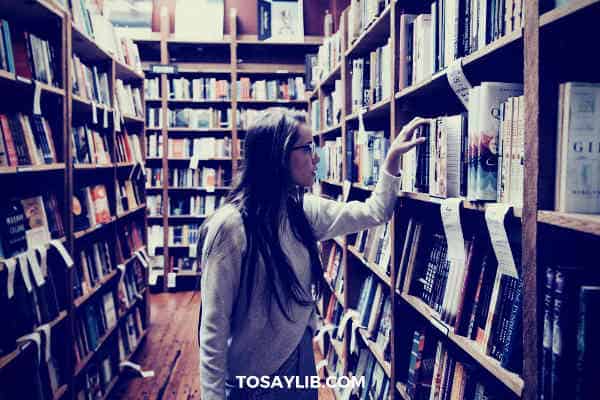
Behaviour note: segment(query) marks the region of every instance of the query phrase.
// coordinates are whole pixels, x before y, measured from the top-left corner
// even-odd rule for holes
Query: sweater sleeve
[[[380,178],[371,196],[364,202],[359,201],[341,202],[332,200],[309,194],[304,195],[304,209],[308,219],[311,224],[317,240],[326,240],[341,235],[357,232],[375,226],[383,224],[390,219],[393,213],[400,184],[402,178],[393,176],[383,169]]]
[[[200,368],[201,390],[203,400],[225,400],[225,381],[227,377],[227,348],[230,335],[232,310],[239,288],[242,255],[246,246],[243,226],[240,215],[233,216],[229,215],[228,218],[216,218],[209,228],[202,251],[201,305],[202,309],[200,329]]]

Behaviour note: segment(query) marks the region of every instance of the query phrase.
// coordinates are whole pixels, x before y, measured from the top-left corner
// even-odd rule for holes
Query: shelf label
[[[16,342],[18,346],[19,347],[28,343],[29,343],[33,342],[36,346],[37,350],[37,360],[41,360],[41,336],[40,332],[34,332],[20,337],[16,339]]]
[[[150,67],[152,73],[159,74],[177,74],[178,72],[178,68],[176,65],[164,64],[155,64]]]
[[[446,336],[447,336],[449,332],[449,328],[442,322],[437,319],[436,317],[432,316],[430,318],[432,325]]]
[[[33,83],[32,82],[32,80],[17,75],[16,77],[16,81],[17,80],[24,83],[29,84]]]
[[[198,155],[196,154],[194,154],[190,160],[189,167],[189,169],[192,169],[197,170],[198,168],[199,162],[200,160]]]
[[[33,107],[33,114],[36,115],[40,115],[42,114],[41,109],[41,87],[38,82],[39,81],[34,81],[34,86]]]
[[[103,117],[103,128],[108,128],[108,109],[106,108],[104,108]]]
[[[43,274],[39,263],[37,259],[36,254],[34,250],[30,250],[25,254],[27,254],[27,258],[29,262],[29,266],[33,276],[36,286],[40,287],[45,284],[45,278]]]
[[[167,275],[167,287],[170,288],[176,288],[176,280],[177,274],[174,272],[169,272]]]
[[[151,269],[149,273],[148,280],[149,285],[151,286],[155,286],[157,283],[159,275],[164,271],[155,269]]]
[[[73,260],[68,252],[64,246],[63,243],[58,240],[55,239],[50,242],[50,245],[54,247],[59,253],[63,259],[68,268],[72,268],[74,264]]]
[[[447,257],[449,262],[448,282],[462,282],[461,276],[463,275],[466,263],[466,259],[465,244],[460,217],[460,211],[462,200],[459,198],[449,198],[441,200],[440,207],[440,212],[444,230],[448,246],[448,253]],[[460,290],[449,290],[449,294],[444,300],[442,305],[443,315],[447,312],[451,316],[455,316],[458,308]]]
[[[3,262],[6,267],[8,272],[7,277],[7,295],[8,299],[12,299],[14,295],[14,284],[16,268],[16,263],[17,261],[14,257],[9,259],[5,259]]]
[[[147,269],[148,267],[148,261],[141,255],[140,251],[136,251],[135,254],[135,255],[138,259],[144,268]]]
[[[353,324],[351,330],[350,349],[350,353],[353,354],[358,354],[359,349],[357,337],[358,337],[358,331],[359,325],[357,324]]]
[[[348,180],[344,180],[343,184],[342,185],[342,190],[343,196],[342,200],[343,202],[347,202],[349,198],[352,183]]]
[[[513,277],[518,278],[518,273],[512,252],[510,246],[507,233],[504,224],[506,216],[513,206],[500,203],[498,204],[490,204],[486,205],[485,218],[492,244],[498,263],[499,272]]]
[[[207,193],[214,193],[215,191],[215,186],[207,186],[206,189]]]
[[[458,59],[447,68],[446,76],[450,86],[456,95],[466,108],[468,105],[469,95],[469,91],[472,87],[465,75],[462,68],[462,59]]]
[[[328,365],[327,359],[324,359],[317,363],[316,368],[316,373],[318,374],[320,370],[326,366]]]
[[[52,344],[51,333],[52,329],[49,323],[46,323],[36,328],[36,332],[41,332],[45,336],[44,357],[45,362],[48,363],[51,358],[51,342]]]
[[[24,282],[25,286],[27,292],[30,293],[32,292],[33,288],[30,277],[29,272],[27,256],[25,253],[20,253],[17,257],[21,274],[21,276]]]
[[[276,70],[276,73],[281,74],[288,74],[289,72],[290,71],[283,69],[279,69],[281,70]]]
[[[155,372],[152,370],[144,371],[139,364],[134,363],[130,361],[122,361],[119,365],[120,369],[130,368],[137,372],[143,378],[150,378],[155,376]]]

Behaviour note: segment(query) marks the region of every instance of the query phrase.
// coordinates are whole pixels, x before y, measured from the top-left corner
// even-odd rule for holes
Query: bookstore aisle
[[[319,399],[356,400],[589,400],[599,398],[600,272],[596,255],[600,244],[600,76],[590,38],[600,37],[600,0],[0,0],[0,353],[0,400],[201,399],[197,334],[201,271],[197,246],[201,224],[224,203],[244,160],[244,143],[254,120],[270,107],[283,107],[306,117],[320,161],[312,194],[344,202],[366,200],[375,190],[388,148],[407,123],[418,117],[423,119],[415,134],[426,142],[401,157],[402,175],[392,218],[379,226],[324,241],[318,245],[326,284],[315,305],[321,327],[312,342],[321,378],[359,377],[363,387],[320,389]]]

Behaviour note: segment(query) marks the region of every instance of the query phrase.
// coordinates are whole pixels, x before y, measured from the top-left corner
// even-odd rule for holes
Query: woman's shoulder
[[[212,243],[215,239],[230,240],[238,244],[245,245],[245,236],[243,220],[240,212],[234,205],[226,204],[218,209],[209,219],[206,223],[205,230],[205,243]]]

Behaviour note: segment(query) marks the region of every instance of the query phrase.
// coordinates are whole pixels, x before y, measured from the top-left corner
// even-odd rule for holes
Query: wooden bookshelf
[[[508,220],[519,227],[522,251],[520,270],[523,287],[523,369],[520,375],[504,368],[473,341],[454,333],[427,304],[417,297],[396,290],[396,268],[402,257],[403,238],[396,228],[392,229],[392,277],[386,276],[368,263],[348,238],[330,240],[344,250],[340,273],[344,273],[344,311],[350,310],[360,291],[360,284],[350,284],[359,267],[391,288],[392,308],[391,362],[387,366],[392,385],[391,399],[410,400],[405,381],[399,380],[408,365],[405,340],[401,340],[399,330],[418,319],[426,323],[449,349],[481,370],[505,391],[507,398],[538,400],[540,392],[539,376],[541,361],[542,291],[545,263],[560,251],[552,248],[557,241],[593,243],[585,249],[591,254],[600,242],[600,215],[565,213],[554,210],[554,181],[558,84],[570,80],[598,82],[598,71],[589,66],[589,47],[583,44],[582,36],[598,30],[596,22],[600,14],[600,0],[574,0],[563,6],[543,13],[538,10],[539,2],[525,2],[523,27],[505,35],[461,59],[464,73],[474,87],[484,81],[519,82],[524,83],[525,113],[525,184],[522,206],[512,207]],[[416,116],[429,117],[457,114],[465,110],[448,83],[447,70],[442,70],[399,91],[398,67],[400,14],[406,13],[428,13],[429,2],[423,7],[395,0],[366,27],[352,43],[347,43],[347,34],[343,32],[343,62],[320,81],[309,99],[321,101],[332,89],[332,82],[341,78],[343,88],[342,121],[339,125],[313,133],[315,143],[322,145],[326,139],[342,138],[342,152],[346,155],[345,138],[351,126],[355,129],[359,114],[351,112],[351,59],[365,55],[382,45],[390,38],[394,61],[391,66],[393,87],[391,99],[372,104],[361,112],[365,121],[387,124],[392,141],[403,125]],[[405,222],[406,213],[429,216],[436,214],[439,221],[439,207],[443,199],[424,193],[399,192],[398,209],[392,221],[394,228]],[[485,230],[484,212],[494,203],[472,201],[462,198],[463,225],[479,225]],[[339,196],[342,183],[324,179],[319,182],[320,193],[329,198]],[[374,187],[352,182],[350,199],[364,199],[373,191]],[[364,339],[365,344],[377,361],[381,361],[381,355]],[[347,9],[342,12],[342,31],[348,23]],[[348,356],[349,341],[347,330],[342,343]],[[351,367],[349,358],[344,361],[346,370]],[[344,175],[346,159],[342,159]],[[320,127],[324,127],[322,114]]]
[[[154,194],[162,193],[162,204],[166,206],[170,195],[195,195],[203,193],[225,195],[231,190],[230,182],[225,182],[225,186],[212,188],[200,187],[168,187],[168,168],[188,167],[191,157],[181,158],[168,157],[167,138],[194,138],[205,137],[230,138],[232,142],[232,157],[212,158],[208,160],[199,160],[199,169],[203,166],[221,166],[231,171],[233,177],[240,162],[240,150],[237,146],[237,140],[245,134],[245,129],[239,128],[236,123],[238,113],[242,108],[263,109],[270,107],[289,107],[307,109],[307,99],[289,100],[238,100],[236,83],[240,77],[249,77],[253,79],[281,79],[305,75],[304,54],[314,52],[322,42],[322,36],[306,36],[303,42],[287,42],[259,41],[255,35],[238,34],[237,10],[231,9],[228,25],[230,34],[224,35],[223,40],[203,42],[174,37],[169,32],[167,19],[162,21],[161,33],[146,37],[133,38],[140,47],[143,67],[151,77],[160,77],[160,97],[146,98],[146,106],[160,108],[163,114],[163,121],[167,121],[167,110],[171,107],[205,108],[212,107],[220,109],[231,108],[231,127],[201,129],[168,127],[166,122],[161,128],[153,127],[146,127],[146,132],[160,132],[163,137],[162,157],[146,157],[146,166],[151,167],[163,166],[163,185],[148,187],[148,192]],[[200,77],[215,77],[228,80],[231,84],[229,100],[176,100],[169,97],[167,80],[181,76],[189,78]],[[167,290],[167,274],[172,271],[166,260],[175,254],[181,256],[182,252],[190,250],[188,245],[169,245],[168,231],[169,227],[185,223],[201,223],[209,216],[205,215],[166,215],[161,214],[147,217],[154,224],[163,224],[164,232],[163,245],[156,248],[165,261],[163,285],[162,290]],[[146,44],[160,45],[160,63],[177,66],[177,75],[153,74],[151,68],[155,61],[146,59],[143,49]],[[201,47],[212,50],[202,57],[184,57],[180,54],[175,57],[176,46],[186,46]],[[253,53],[260,53],[266,50],[281,53],[293,53],[294,57],[289,60],[283,57],[275,63],[273,58],[254,57]],[[179,278],[192,277],[196,279],[202,271],[180,271],[176,273]],[[298,55],[302,58],[299,62]]]
[[[119,349],[116,341],[110,340],[124,323],[124,315],[117,315],[117,326],[106,332],[99,342],[99,346],[91,351],[79,363],[75,363],[76,333],[75,328],[80,310],[103,294],[112,292],[114,300],[118,289],[115,283],[122,274],[117,267],[120,262],[120,225],[135,221],[142,231],[142,242],[146,242],[146,220],[144,204],[117,215],[117,201],[122,201],[115,191],[115,183],[127,179],[126,167],[131,168],[135,164],[115,163],[116,131],[113,108],[95,104],[74,94],[72,90],[72,57],[74,53],[89,65],[97,66],[107,74],[111,104],[116,95],[115,80],[120,79],[135,87],[142,88],[144,75],[119,61],[73,24],[71,12],[52,0],[21,1],[17,0],[0,1],[0,18],[7,20],[12,31],[16,26],[50,41],[55,50],[54,56],[60,83],[58,87],[22,78],[0,69],[0,91],[15,97],[14,103],[9,105],[8,111],[31,113],[35,88],[40,88],[42,115],[50,122],[58,160],[52,164],[5,167],[0,168],[0,179],[8,197],[23,198],[53,193],[58,201],[65,235],[58,239],[76,264],[59,279],[54,277],[56,287],[66,287],[66,293],[60,293],[66,304],[55,319],[48,323],[59,349],[53,348],[53,356],[64,356],[65,361],[61,365],[61,382],[52,395],[53,399],[75,399],[85,380],[83,376],[89,363],[107,354],[117,354],[114,361],[119,362]],[[75,208],[72,199],[76,187],[85,187],[103,183],[107,190],[111,218],[108,223],[75,232],[74,216]],[[109,251],[114,268],[97,282],[85,295],[75,298],[73,288],[76,279],[74,269],[80,267],[79,250],[99,241],[105,241],[111,244]],[[95,165],[75,164],[71,127],[84,124],[94,126],[107,136],[108,150],[113,162],[107,165]],[[0,386],[7,387],[15,383],[3,381],[5,370],[22,361],[38,363],[34,344],[29,343],[0,358]],[[140,333],[138,345],[147,333],[150,321],[148,293],[146,289],[129,310],[139,310],[146,330]],[[138,134],[144,148],[144,117],[124,116],[123,120],[129,134]],[[105,389],[104,399],[108,397],[120,377],[118,364],[113,369],[112,381]],[[93,107],[97,111],[100,124],[93,124],[92,116]],[[4,112],[11,100],[2,103],[0,112]],[[102,127],[102,117],[107,113],[107,127]],[[130,257],[122,264],[131,265],[135,259]],[[19,370],[22,376],[30,375],[27,370]],[[143,272],[145,282],[148,273]],[[133,352],[126,356],[131,358]]]

